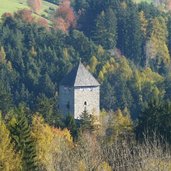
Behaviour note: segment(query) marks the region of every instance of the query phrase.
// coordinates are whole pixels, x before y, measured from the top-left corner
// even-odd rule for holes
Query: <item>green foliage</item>
[[[116,17],[112,9],[108,8],[105,12],[103,10],[97,18],[95,31],[93,38],[96,43],[101,45],[106,49],[110,49],[115,48],[116,44],[117,37],[116,26],[117,20],[116,22]]]
[[[81,115],[80,118],[80,130],[81,132],[85,132],[87,131],[90,132],[88,131],[92,132],[94,130],[93,121],[93,116],[89,114],[86,110],[86,108]]]
[[[3,16],[0,25],[0,86],[1,90],[0,97],[0,109],[5,117],[7,112],[21,103],[24,103],[31,111],[31,113],[40,112],[47,122],[52,125],[64,127],[63,123],[57,109],[58,103],[58,88],[61,80],[80,58],[87,67],[99,81],[101,84],[101,107],[108,111],[127,108],[130,111],[131,117],[135,118],[139,115],[140,111],[151,96],[160,96],[167,99],[171,99],[170,93],[171,89],[170,78],[170,43],[171,32],[170,25],[170,14],[157,9],[154,5],[146,3],[136,4],[130,0],[112,0],[108,1],[100,0],[76,0],[71,3],[77,15],[78,21],[78,25],[74,28],[70,28],[66,34],[61,31],[56,31],[52,28],[44,28],[37,25],[36,22],[32,23],[34,17],[29,20],[25,21],[22,15],[25,14],[25,18],[29,19],[31,14],[19,12],[13,15],[7,14]],[[75,135],[75,124],[72,118],[67,118],[66,125],[71,131]],[[43,5],[47,2],[43,2]]]
[[[67,115],[64,122],[65,123],[65,127],[69,130],[70,130],[72,136],[75,138],[78,136],[78,125],[77,125],[75,120],[73,116],[71,115]]]
[[[2,3],[1,5],[0,12],[0,16],[1,16],[5,13],[11,13],[11,14],[15,12],[19,9],[30,9],[30,8],[27,3],[27,0],[7,0],[9,1],[4,1],[3,5]],[[41,14],[44,14],[48,16],[49,17],[50,17],[48,13],[47,13],[49,9],[50,8],[54,8],[55,10],[56,6],[56,5],[52,3],[46,2],[48,1],[43,0],[41,12]],[[41,16],[38,15],[34,15],[38,18]],[[59,1],[57,0],[50,0],[53,1]]]
[[[57,98],[55,97],[50,98],[46,97],[43,93],[42,95],[38,96],[36,102],[35,108],[34,110],[35,112],[39,112],[42,115],[46,122],[47,122],[53,125],[59,126],[63,126],[63,123],[61,121],[61,117],[58,113],[57,106]]]
[[[155,134],[159,135],[170,142],[171,142],[170,136],[171,137],[170,133],[171,121],[170,123],[171,113],[171,103],[168,101],[164,101],[159,97],[155,96],[157,97],[152,98],[147,105],[142,111],[138,119],[138,124],[136,128],[137,136],[140,138],[142,138],[144,133],[152,137]]]
[[[146,49],[147,53],[146,52],[148,62],[146,63],[149,63],[153,69],[162,72],[160,71],[164,70],[164,69],[163,65],[168,66],[170,62],[170,57],[168,48],[166,44],[167,39],[168,35],[168,33],[165,19],[162,17],[157,17],[159,18],[154,18],[152,22],[152,30],[151,34],[150,39],[147,43]]]
[[[6,88],[9,88],[5,85],[4,84],[3,82],[0,82],[0,91],[1,89],[0,94],[0,110],[4,113],[8,111],[12,106],[12,97],[11,93],[9,89]]]
[[[32,138],[31,135],[31,131],[29,126],[28,121],[25,115],[24,110],[22,107],[17,111],[17,116],[16,123],[9,129],[11,129],[11,133],[12,139],[15,145],[15,147],[20,154],[21,154],[22,160],[22,166],[23,170],[37,170],[36,155],[35,143]]]

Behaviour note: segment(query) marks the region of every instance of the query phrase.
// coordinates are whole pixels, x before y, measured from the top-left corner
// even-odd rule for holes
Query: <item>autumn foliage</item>
[[[55,28],[61,30],[65,32],[71,27],[74,27],[76,23],[76,17],[75,17],[73,9],[72,9],[70,0],[64,0],[57,10],[55,15],[54,18],[54,24]]]
[[[41,9],[42,4],[42,0],[28,0],[28,2],[27,0],[28,4],[32,9],[35,13],[39,13]]]
[[[15,17],[18,18],[22,19],[24,21],[29,22],[29,23],[34,21],[34,17],[32,15],[32,11],[27,9],[24,9],[20,10],[15,13]]]
[[[44,18],[38,18],[37,20],[37,24],[43,27],[48,28],[48,21]]]
[[[171,0],[168,0],[167,9],[170,10],[171,10]]]

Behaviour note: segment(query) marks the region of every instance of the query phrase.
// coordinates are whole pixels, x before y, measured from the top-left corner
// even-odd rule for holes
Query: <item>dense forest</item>
[[[50,2],[59,4],[58,9],[50,9],[50,16],[43,18],[36,18],[34,13],[38,14],[40,6],[36,7],[32,10],[25,9],[12,13],[8,12],[2,15],[0,22],[0,135],[0,170],[6,171],[31,170],[51,171],[55,170],[88,171],[108,171],[115,170],[119,171],[150,170],[158,170],[167,171],[171,170],[171,156],[170,152],[171,134],[171,14],[167,5],[159,4],[158,6],[144,2],[136,3],[130,0],[75,0],[71,1],[67,0],[62,1],[48,0]],[[58,90],[60,81],[80,59],[87,68],[101,84],[101,98],[100,102],[101,112],[98,121],[85,111],[78,123],[69,115],[65,117],[58,111]]]

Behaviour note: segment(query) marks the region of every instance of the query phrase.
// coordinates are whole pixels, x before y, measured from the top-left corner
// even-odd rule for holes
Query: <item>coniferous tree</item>
[[[0,82],[0,91],[1,89],[0,94],[0,110],[3,112],[7,112],[12,106],[12,96],[10,91],[8,90],[7,89],[7,85],[3,85],[5,84],[1,81]]]
[[[23,170],[27,171],[34,170],[32,171],[37,170],[36,155],[35,143],[32,138],[31,135],[31,133],[27,118],[26,117],[24,111],[24,110],[21,106],[21,109],[18,109],[17,114],[17,119],[15,124],[11,126],[11,134],[14,144],[15,142],[15,146],[17,150],[17,151],[21,153],[22,160],[22,164]]]
[[[85,109],[80,117],[80,129],[82,132],[87,131],[91,132],[92,131],[94,130],[93,123],[93,116],[89,114],[87,110]]]
[[[154,137],[154,133],[168,141],[171,142],[171,131],[170,133],[171,125],[171,102],[162,100],[162,99],[156,96],[157,97],[152,98],[148,104],[146,104],[142,112],[140,113],[138,123],[136,129],[136,131],[138,138],[142,138],[144,134],[146,134],[150,137]]]
[[[140,19],[138,15],[138,10],[135,4],[134,5],[131,1],[127,3],[124,1],[122,2],[121,2],[118,9],[117,10],[117,31],[118,35],[117,44],[117,48],[119,48],[123,54],[138,64],[141,64],[142,58],[142,35],[140,23]]]
[[[111,8],[110,8],[105,11],[102,11],[100,14],[97,18],[96,23],[96,27],[94,32],[94,36],[93,38],[97,44],[99,44],[103,46],[104,48],[109,49],[115,48],[116,44],[117,36],[116,29],[117,31],[116,24],[117,23],[115,14]]]
[[[77,127],[74,117],[71,115],[67,115],[65,119],[65,125],[68,130],[70,130],[73,137],[77,137],[78,132],[77,131]]]

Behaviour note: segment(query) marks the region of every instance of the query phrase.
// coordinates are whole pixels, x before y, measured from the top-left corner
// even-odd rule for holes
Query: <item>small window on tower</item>
[[[87,102],[85,100],[84,105],[87,105]]]
[[[69,101],[66,105],[67,109],[70,109],[70,104]]]

